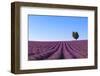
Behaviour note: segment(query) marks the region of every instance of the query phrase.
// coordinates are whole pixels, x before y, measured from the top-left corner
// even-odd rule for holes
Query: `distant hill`
[[[31,60],[47,60],[50,59],[48,60],[55,59],[72,59],[87,58],[88,56],[88,40],[77,40],[73,41],[28,41],[28,59]]]

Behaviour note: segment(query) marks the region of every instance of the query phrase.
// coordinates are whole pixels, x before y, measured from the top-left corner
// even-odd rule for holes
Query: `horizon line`
[[[83,39],[85,40],[68,40],[56,41],[36,41],[28,40],[28,42],[60,42],[71,41],[88,41],[88,39]]]

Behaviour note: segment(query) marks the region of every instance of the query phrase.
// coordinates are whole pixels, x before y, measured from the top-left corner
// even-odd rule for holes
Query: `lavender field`
[[[28,60],[45,60],[60,59],[72,59],[87,58],[88,56],[88,41],[86,40],[77,40],[73,41],[28,41]]]

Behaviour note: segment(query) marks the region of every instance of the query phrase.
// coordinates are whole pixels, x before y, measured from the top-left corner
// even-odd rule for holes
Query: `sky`
[[[28,18],[28,40],[31,41],[67,41],[74,40],[74,38],[72,36],[72,32],[78,32],[79,36],[78,40],[84,40],[88,39],[88,17],[84,17],[68,16],[52,16],[48,15],[50,16],[46,15],[29,15]]]

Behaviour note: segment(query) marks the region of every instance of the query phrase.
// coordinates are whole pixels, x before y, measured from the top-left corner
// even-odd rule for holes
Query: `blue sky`
[[[78,32],[79,34],[79,40],[89,39],[88,38],[88,17],[83,17],[67,16],[54,16],[38,15],[29,15],[28,18],[28,22],[29,20],[28,25],[29,29],[28,27],[29,35],[28,33],[29,37],[29,41],[63,41],[70,40],[74,40],[72,36],[72,32]]]

